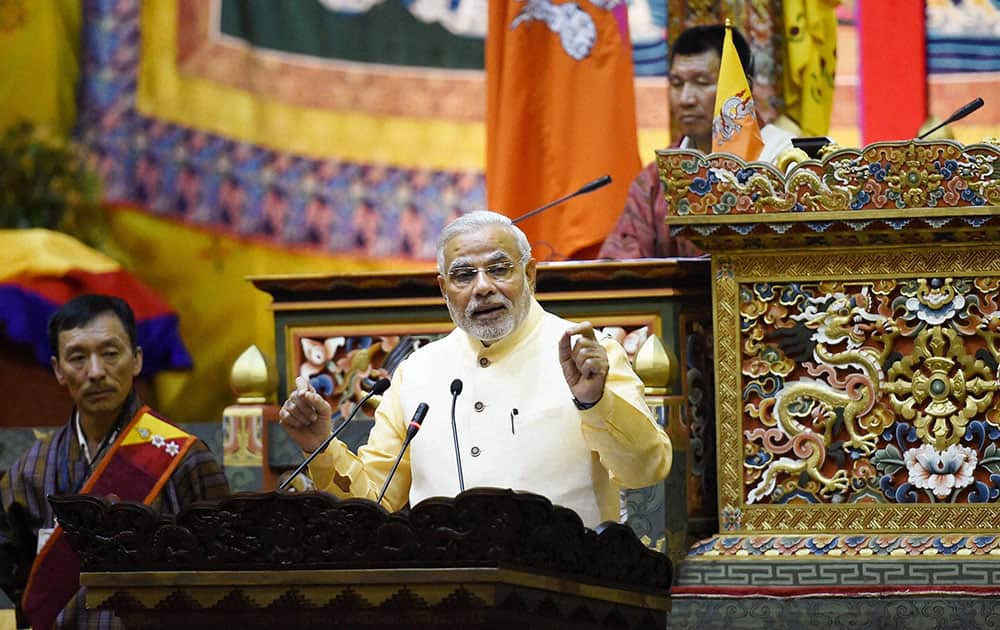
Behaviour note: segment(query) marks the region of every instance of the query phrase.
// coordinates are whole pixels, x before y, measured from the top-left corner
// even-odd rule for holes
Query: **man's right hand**
[[[292,392],[279,411],[279,421],[288,433],[305,452],[315,451],[330,434],[331,426],[332,407],[323,397],[318,394],[305,377],[299,376],[296,380],[296,390]]]

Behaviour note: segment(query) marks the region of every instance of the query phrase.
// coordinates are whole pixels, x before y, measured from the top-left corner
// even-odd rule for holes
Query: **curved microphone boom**
[[[922,139],[941,128],[964,118],[980,108],[984,105],[984,101],[981,97],[977,97],[957,110],[947,119],[929,130],[918,136],[918,139]]]
[[[514,225],[551,207],[569,200],[577,196],[589,193],[602,187],[612,182],[610,175],[605,175],[585,185],[576,191],[572,193],[548,203],[540,207],[526,213],[511,221]]]
[[[465,489],[459,442],[457,432],[456,411],[457,397],[462,392],[463,386],[463,382],[457,378],[451,382],[450,390],[452,395],[451,414],[451,420],[453,435],[455,456],[457,467],[460,491],[464,491]]]
[[[378,496],[377,503],[381,504],[382,500],[391,480],[396,472],[403,456],[408,446],[419,430],[429,408],[427,403],[420,402],[409,424],[406,435],[399,453],[390,472],[389,472]]]
[[[308,465],[317,455],[325,450],[329,445],[344,429],[354,418],[359,411],[369,399],[376,395],[380,395],[386,391],[390,385],[390,381],[385,378],[381,378],[373,385],[371,389],[354,407],[345,421],[338,426],[336,430],[332,432],[316,450],[312,452],[278,488],[280,490],[285,489]]]

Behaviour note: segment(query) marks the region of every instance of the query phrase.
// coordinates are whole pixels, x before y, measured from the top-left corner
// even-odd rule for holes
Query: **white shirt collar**
[[[83,456],[88,465],[92,464],[92,459],[89,448],[88,442],[80,424],[79,413],[78,411],[74,411],[74,416],[73,420],[74,424],[74,428],[80,449]]]
[[[100,457],[107,448],[116,438],[119,432],[119,428],[115,428],[110,435],[105,438],[99,445],[99,451],[93,455],[90,452],[89,445],[80,423],[79,412],[77,409],[74,413],[74,427],[81,452],[88,466],[94,465],[94,457]]]

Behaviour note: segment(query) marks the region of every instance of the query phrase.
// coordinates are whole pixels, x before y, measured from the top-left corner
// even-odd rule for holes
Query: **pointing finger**
[[[592,325],[589,321],[584,321],[570,327],[566,332],[566,334],[571,336],[576,335],[580,335],[591,340],[596,340],[596,334]]]
[[[568,361],[571,357],[571,342],[570,342],[572,334],[569,330],[566,330],[560,339],[558,348],[560,361]]]
[[[305,393],[313,390],[312,386],[307,379],[303,376],[298,376],[296,379],[296,391],[300,393]]]

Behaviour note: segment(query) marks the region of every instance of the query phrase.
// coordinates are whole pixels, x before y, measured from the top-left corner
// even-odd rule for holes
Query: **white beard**
[[[517,326],[524,321],[530,308],[531,292],[528,282],[525,281],[522,292],[516,305],[504,295],[498,292],[495,298],[487,302],[481,302],[471,298],[464,312],[459,312],[445,295],[446,302],[450,315],[457,326],[470,335],[486,343],[492,343],[500,340],[512,333]],[[503,305],[506,310],[501,320],[489,323],[478,323],[473,318],[473,312],[489,305]]]

